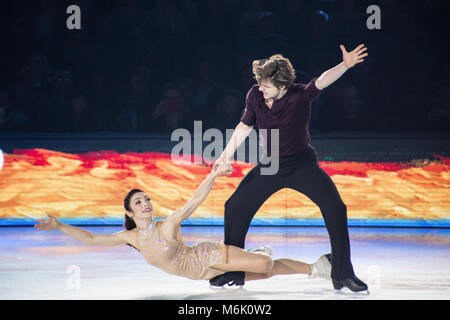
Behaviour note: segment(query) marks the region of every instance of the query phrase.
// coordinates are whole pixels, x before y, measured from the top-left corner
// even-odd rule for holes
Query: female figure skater
[[[331,268],[329,255],[323,255],[314,265],[290,259],[279,259],[273,261],[264,248],[257,249],[252,253],[235,246],[212,242],[202,242],[189,246],[184,243],[181,237],[181,223],[191,215],[195,210],[206,198],[211,190],[216,177],[230,172],[231,166],[224,164],[215,168],[199,186],[190,200],[181,208],[174,211],[164,220],[155,221],[153,204],[146,193],[138,189],[131,190],[124,199],[125,217],[125,230],[112,234],[95,234],[86,230],[60,222],[53,216],[49,215],[49,219],[35,220],[40,223],[34,226],[39,230],[52,230],[56,229],[84,243],[91,245],[116,245],[129,244],[140,251],[148,263],[159,268],[168,273],[192,279],[210,279],[229,271],[244,271],[246,280],[266,279],[275,275],[292,274],[307,274],[314,278],[318,277],[330,280]]]

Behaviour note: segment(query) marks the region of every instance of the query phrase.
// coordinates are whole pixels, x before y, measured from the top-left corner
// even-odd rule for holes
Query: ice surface
[[[173,276],[147,264],[137,251],[127,246],[111,247],[85,245],[57,231],[38,231],[30,227],[2,227],[0,231],[0,299],[173,299],[200,300],[204,299],[277,300],[368,299],[372,300],[383,299],[393,300],[400,299],[450,299],[450,229],[392,229],[350,228],[353,266],[357,275],[369,285],[370,294],[361,293],[357,294],[333,289],[330,281],[319,279],[309,279],[304,275],[277,276],[269,279],[247,282],[243,289],[230,289],[214,290],[209,287],[208,281],[196,281]],[[288,257],[311,263],[316,261],[319,256],[330,251],[328,236],[325,228],[273,227],[252,227],[247,237],[247,247],[269,244],[275,249],[274,258]],[[206,240],[221,241],[223,237],[223,227],[182,227],[183,237],[188,244]],[[119,231],[121,227],[85,227],[95,233],[111,233]]]

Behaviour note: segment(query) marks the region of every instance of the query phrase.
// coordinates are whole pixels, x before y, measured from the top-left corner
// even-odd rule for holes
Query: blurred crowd
[[[245,105],[245,95],[255,82],[251,70],[251,61],[280,53],[292,60],[297,76],[296,82],[306,83],[342,61],[339,43],[350,50],[363,42],[368,48],[369,56],[330,87],[314,102],[311,119],[311,132],[359,131],[382,132],[448,132],[450,116],[450,72],[446,40],[448,1],[388,0],[376,1],[381,10],[381,30],[368,30],[366,8],[372,3],[360,0],[287,0],[275,1],[253,0],[124,0],[120,1],[52,0],[14,0],[0,3],[0,131],[66,132],[86,132],[109,131],[169,133],[177,128],[193,129],[193,120],[203,120],[203,128],[235,128]],[[66,26],[66,7],[75,3],[81,8],[81,30],[68,30]]]

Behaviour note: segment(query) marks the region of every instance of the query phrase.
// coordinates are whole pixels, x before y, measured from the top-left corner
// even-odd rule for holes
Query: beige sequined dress
[[[138,248],[144,256],[148,263],[157,267],[168,273],[192,279],[204,279],[208,280],[225,272],[211,268],[211,266],[226,263],[227,259],[226,254],[226,248],[223,243],[209,242],[209,241],[197,243],[191,246],[184,243],[181,236],[180,225],[178,227],[173,241],[166,241],[160,231],[161,221],[152,221],[144,232],[138,232]]]

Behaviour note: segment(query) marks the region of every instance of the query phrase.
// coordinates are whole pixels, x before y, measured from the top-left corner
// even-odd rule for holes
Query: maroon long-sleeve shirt
[[[266,106],[262,92],[259,91],[259,85],[254,85],[248,92],[246,98],[246,106],[243,112],[240,120],[245,124],[251,126],[257,125],[259,129],[279,129],[279,157],[298,154],[305,150],[311,140],[309,130],[309,125],[311,113],[311,103],[323,92],[316,87],[315,82],[317,78],[313,78],[308,84],[295,83],[290,86],[284,96],[278,100],[274,101],[271,109]],[[271,148],[270,143],[271,139],[270,130],[267,130],[267,141],[264,141],[267,153],[271,154]]]

